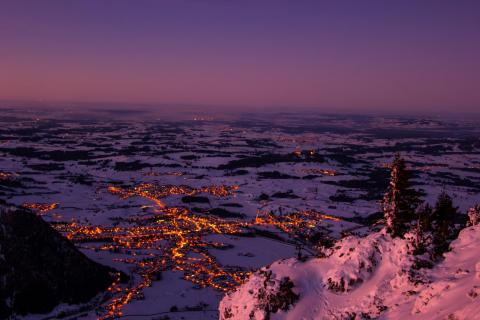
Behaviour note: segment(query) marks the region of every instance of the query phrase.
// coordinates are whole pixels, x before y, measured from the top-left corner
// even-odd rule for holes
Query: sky
[[[255,0],[230,1],[226,0],[56,0],[0,0],[0,100],[144,104],[162,104],[211,105],[230,110],[246,108],[311,108],[327,111],[343,110],[360,111],[480,112],[480,1],[444,0],[361,1]]]

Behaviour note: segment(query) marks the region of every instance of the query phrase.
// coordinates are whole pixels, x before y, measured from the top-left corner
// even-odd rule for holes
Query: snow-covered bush
[[[277,278],[275,274],[270,270],[264,268],[251,276],[250,281],[251,286],[245,295],[238,295],[238,293],[233,293],[235,304],[226,305],[222,300],[224,306],[219,308],[221,309],[220,319],[224,320],[231,319],[248,319],[257,320],[270,319],[270,315],[279,311],[286,311],[299,299],[299,295],[293,291],[294,285],[289,277],[285,277]]]

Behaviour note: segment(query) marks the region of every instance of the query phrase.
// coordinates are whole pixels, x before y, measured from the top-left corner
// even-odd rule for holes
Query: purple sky
[[[405,1],[332,1],[190,0],[126,1],[118,0],[38,1],[6,0],[0,2],[0,100],[11,100],[142,103],[220,105],[233,109],[241,107],[315,107],[321,110],[384,110],[388,111],[407,110],[428,112],[445,111],[479,112],[480,108],[480,1]]]

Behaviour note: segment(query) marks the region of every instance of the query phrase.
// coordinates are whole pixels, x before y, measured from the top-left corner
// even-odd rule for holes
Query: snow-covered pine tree
[[[467,226],[473,226],[479,224],[480,224],[480,204],[478,204],[473,207],[469,209],[468,214],[469,221],[467,222]]]
[[[454,221],[455,217],[458,213],[458,208],[453,206],[453,202],[451,197],[444,191],[439,195],[437,200],[433,214],[433,225],[432,223],[433,230],[435,251],[437,255],[445,252],[448,248],[450,241],[454,235]]]
[[[387,230],[393,237],[398,236],[402,236],[409,228],[408,224],[415,219],[415,212],[420,202],[416,191],[410,188],[410,172],[407,170],[405,162],[398,153],[397,153],[391,167],[391,176],[389,185],[382,202],[382,212],[383,210]]]

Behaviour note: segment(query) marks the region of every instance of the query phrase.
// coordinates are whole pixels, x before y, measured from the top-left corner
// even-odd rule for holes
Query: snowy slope
[[[348,237],[339,242],[327,258],[310,260],[302,263],[293,259],[279,261],[251,276],[248,282],[222,300],[219,309],[221,319],[371,319],[480,319],[480,272],[480,252],[477,247],[480,242],[480,226],[465,228],[452,244],[452,251],[444,255],[445,259],[432,269],[413,270],[414,258],[410,253],[408,241],[399,238],[393,239],[383,231],[362,238]],[[278,288],[281,281],[287,277],[293,282],[293,294],[300,296],[298,301],[277,311],[272,305],[278,305]]]

